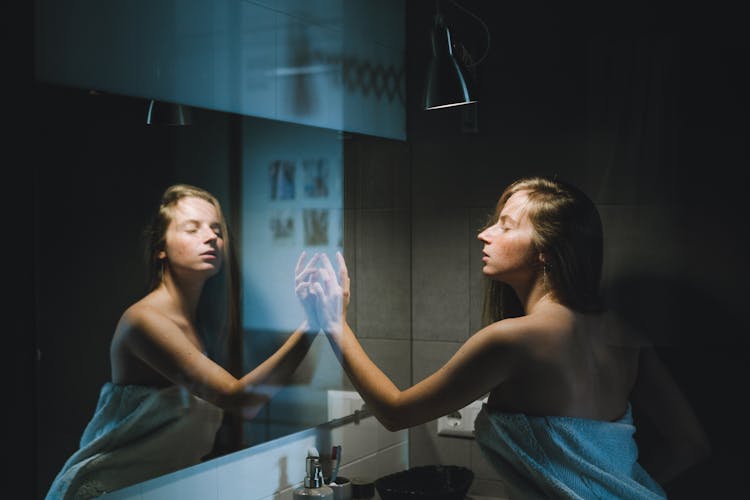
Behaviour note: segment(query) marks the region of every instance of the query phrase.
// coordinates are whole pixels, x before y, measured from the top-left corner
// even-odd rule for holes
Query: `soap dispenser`
[[[306,474],[304,480],[304,486],[297,489],[293,492],[293,500],[333,500],[333,489],[324,484],[324,478],[318,452],[316,448],[309,448],[306,460]]]

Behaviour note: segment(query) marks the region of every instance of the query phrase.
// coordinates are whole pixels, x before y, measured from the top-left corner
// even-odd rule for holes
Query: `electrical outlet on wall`
[[[438,435],[469,438],[474,439],[474,421],[483,404],[487,398],[484,398],[473,402],[463,408],[438,419],[437,427]]]

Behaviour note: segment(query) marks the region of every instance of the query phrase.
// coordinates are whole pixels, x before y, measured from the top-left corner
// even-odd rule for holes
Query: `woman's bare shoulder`
[[[535,313],[519,317],[505,319],[491,324],[487,328],[491,333],[506,342],[523,346],[531,347],[538,343],[548,343],[551,338],[559,337],[566,332],[571,330],[573,322],[573,317],[566,309],[550,308]]]
[[[164,313],[163,308],[159,307],[158,302],[150,295],[149,295],[129,306],[122,314],[118,323],[116,331],[116,335],[123,335],[142,334],[164,326],[165,322],[173,323],[169,317]]]

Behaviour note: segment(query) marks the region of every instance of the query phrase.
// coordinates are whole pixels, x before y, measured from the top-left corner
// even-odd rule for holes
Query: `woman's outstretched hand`
[[[338,272],[335,271],[327,255],[320,253],[315,254],[306,265],[302,265],[306,254],[302,252],[297,264],[297,283],[296,292],[308,318],[311,328],[322,328],[329,337],[335,344],[340,345],[341,338],[350,299],[350,281],[345,261],[340,252],[336,253]]]
[[[295,292],[305,312],[309,332],[317,334],[321,330],[321,325],[317,315],[316,309],[315,300],[310,294],[310,288],[313,282],[313,276],[316,271],[315,263],[319,260],[316,254],[305,266],[304,261],[306,256],[306,252],[302,251],[298,259],[295,270]]]

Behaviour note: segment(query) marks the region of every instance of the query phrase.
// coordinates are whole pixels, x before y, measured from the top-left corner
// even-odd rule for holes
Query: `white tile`
[[[376,455],[376,464],[377,476],[379,477],[401,471],[409,468],[409,444],[405,442],[381,451]]]
[[[333,445],[342,444],[342,463],[348,463],[376,453],[378,449],[377,426],[379,425],[374,417],[367,417],[355,422],[349,423],[331,430],[331,441]]]

